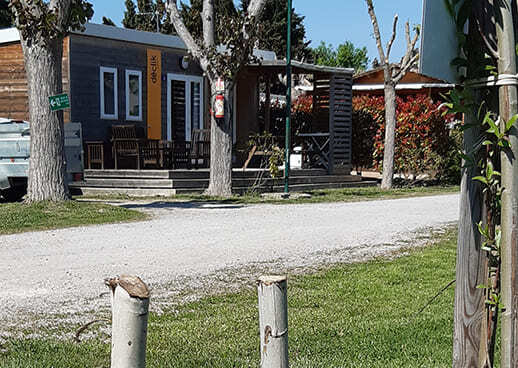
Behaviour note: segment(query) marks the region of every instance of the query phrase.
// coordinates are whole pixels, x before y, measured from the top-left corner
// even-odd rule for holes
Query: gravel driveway
[[[276,269],[280,272],[293,272],[332,263],[356,261],[379,255],[385,255],[401,246],[418,244],[416,232],[422,234],[455,222],[458,218],[458,195],[437,196],[366,202],[295,205],[258,205],[246,206],[152,202],[127,206],[153,213],[152,219],[144,222],[86,227],[4,236],[0,237],[0,325],[11,329],[32,316],[41,314],[80,315],[109,308],[109,299],[102,279],[124,273],[137,274],[152,286],[154,309],[175,301],[175,296],[196,295],[197,291],[249,282],[260,272]],[[0,336],[8,333],[0,328]]]

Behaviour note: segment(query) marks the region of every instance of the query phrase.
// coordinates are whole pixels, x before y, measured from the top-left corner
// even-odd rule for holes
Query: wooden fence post
[[[260,338],[261,368],[288,368],[288,323],[287,300],[287,280],[286,276],[263,276],[257,281],[258,289],[259,317]]]
[[[145,368],[146,362],[146,348],[148,315],[150,291],[146,284],[139,277],[123,275],[112,279],[106,280],[106,284],[112,289],[112,338],[111,361],[111,368]]]

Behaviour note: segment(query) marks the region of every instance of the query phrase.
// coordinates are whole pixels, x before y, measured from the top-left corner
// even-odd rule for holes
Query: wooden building
[[[401,96],[424,94],[435,99],[440,98],[440,94],[444,94],[453,89],[456,85],[445,81],[424,75],[415,71],[409,71],[396,86],[396,93]],[[353,80],[353,96],[368,95],[384,95],[384,73],[382,68],[377,68],[372,70],[361,73],[355,76]]]

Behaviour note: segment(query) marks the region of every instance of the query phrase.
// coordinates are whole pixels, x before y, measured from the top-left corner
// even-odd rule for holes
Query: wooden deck
[[[70,183],[71,189],[75,192],[87,195],[118,194],[137,196],[171,196],[179,194],[202,193],[209,185],[209,169],[200,170],[85,170],[83,182]],[[376,185],[377,181],[365,181],[357,176],[347,175],[328,175],[325,170],[313,169],[305,170],[292,170],[290,178],[290,191],[297,192],[319,189]],[[269,192],[282,191],[284,187],[284,178],[271,179],[268,171],[256,169],[233,169],[233,191],[240,194],[255,190],[259,192]]]

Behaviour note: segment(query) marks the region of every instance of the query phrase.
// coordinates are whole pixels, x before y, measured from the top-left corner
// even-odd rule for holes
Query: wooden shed
[[[307,88],[305,93],[312,98],[312,110],[313,120],[309,131],[294,136],[294,145],[304,144],[304,140],[310,146],[319,146],[316,151],[321,151],[319,162],[330,174],[342,174],[349,175],[351,171],[352,119],[352,85],[353,69],[328,67],[293,61],[292,70],[296,80],[304,79],[311,82],[311,86]],[[237,119],[239,123],[237,131],[237,142],[246,140],[248,135],[252,132],[260,130],[257,112],[259,108],[260,84],[264,89],[265,100],[270,102],[271,96],[270,89],[275,82],[286,73],[286,62],[281,60],[265,60],[258,64],[248,66],[241,75],[237,85]],[[266,131],[270,124],[266,123]],[[271,105],[266,101],[267,108]]]

